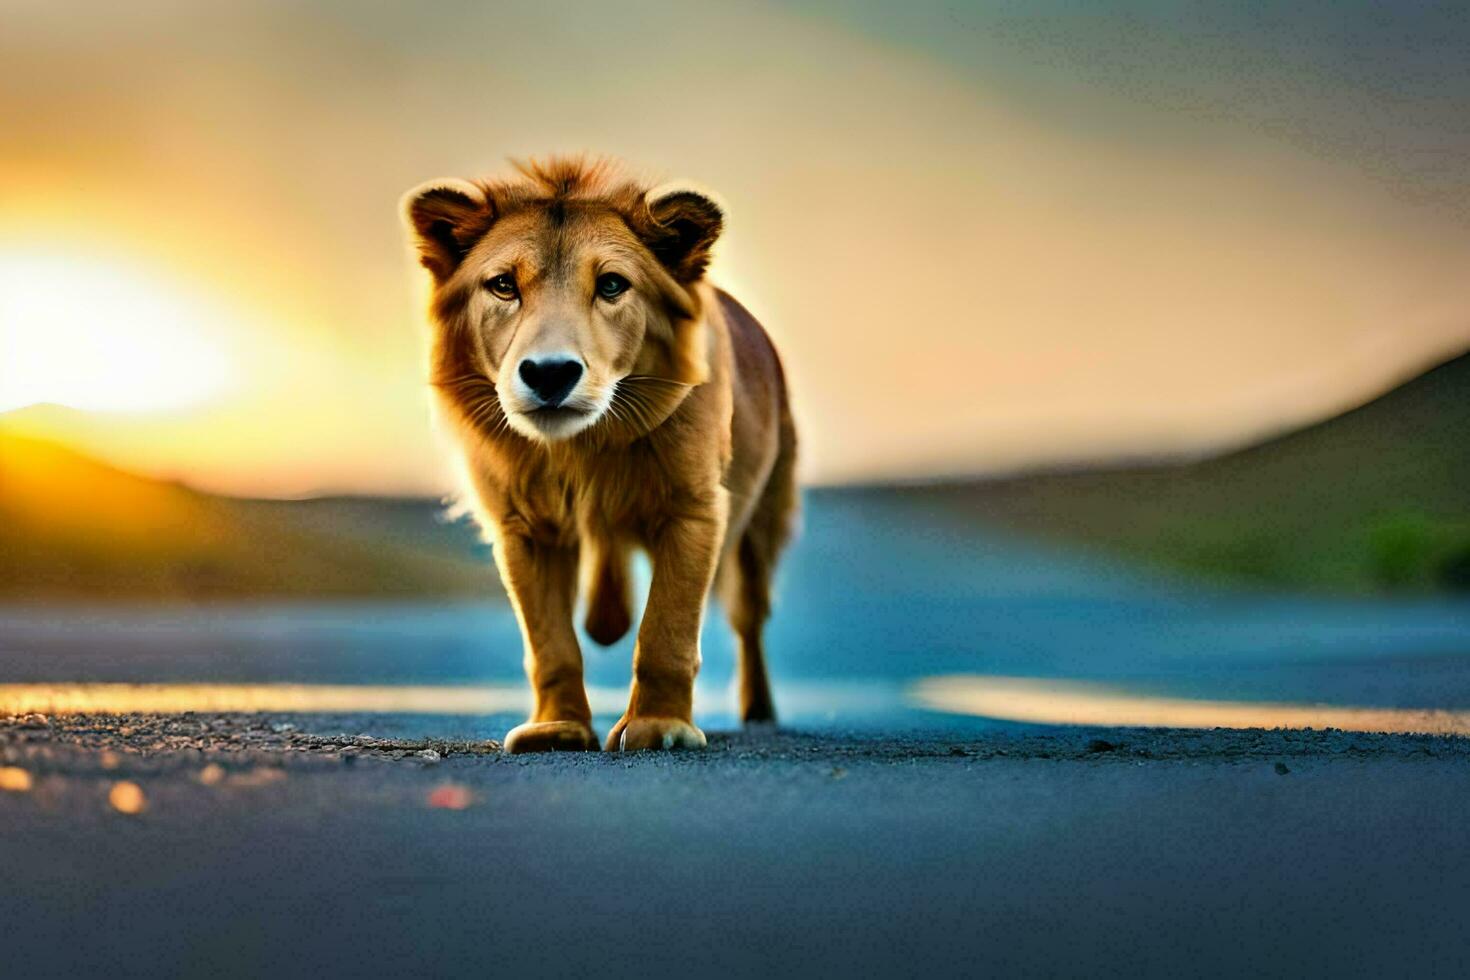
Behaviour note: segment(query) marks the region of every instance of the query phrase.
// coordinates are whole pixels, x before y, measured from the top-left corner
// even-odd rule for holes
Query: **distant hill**
[[[1470,356],[1450,360],[1345,414],[1236,452],[1198,462],[1026,475],[1006,479],[906,488],[902,492],[974,523],[1004,525],[1223,579],[1335,590],[1470,588]]]
[[[124,600],[195,600],[237,598],[426,597],[501,595],[497,579],[473,530],[463,524],[445,524],[435,501],[334,498],[297,502],[242,500],[203,493],[178,484],[145,478],[116,469],[61,446],[0,431],[0,600],[57,599]]]
[[[1216,579],[1335,591],[1470,589],[1470,354],[1452,360],[1343,415],[1239,451],[1197,462],[1049,473],[936,485],[814,490],[813,495],[876,494],[951,516],[961,533],[999,525]],[[299,501],[248,500],[208,494],[177,484],[128,474],[58,444],[0,431],[0,599],[193,600],[233,598],[424,598],[504,596],[485,547],[467,523],[446,522],[439,502],[416,498],[331,497]]]

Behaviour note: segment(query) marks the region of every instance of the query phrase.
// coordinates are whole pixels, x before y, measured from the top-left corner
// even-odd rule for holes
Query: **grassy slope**
[[[439,527],[429,502],[327,500],[296,504],[229,499],[122,472],[57,445],[0,432],[0,598],[162,599],[463,596],[492,596],[498,588],[487,562],[475,553],[468,529]],[[359,514],[364,508],[390,518],[379,527]],[[403,530],[421,524],[421,535]]]
[[[1187,464],[1024,476],[1002,480],[905,490],[974,521],[1008,525],[1222,578],[1328,589],[1431,588],[1462,582],[1470,556],[1470,354],[1448,362],[1341,416],[1228,455]]]

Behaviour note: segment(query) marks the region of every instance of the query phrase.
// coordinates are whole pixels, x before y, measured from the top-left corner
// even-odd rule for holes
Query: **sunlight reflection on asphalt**
[[[1470,710],[1334,705],[1269,701],[1213,700],[1143,695],[1116,686],[1068,680],[984,675],[950,675],[921,679],[904,690],[893,684],[795,685],[783,689],[786,717],[806,725],[866,719],[896,723],[961,717],[1028,724],[1104,727],[1338,729],[1346,731],[1470,735]],[[525,685],[423,686],[272,684],[0,684],[0,716],[102,714],[264,713],[279,714],[411,714],[431,716],[479,716],[524,713],[531,705]],[[617,717],[626,701],[625,690],[594,686],[588,693],[596,716]],[[718,692],[703,692],[702,703],[718,702]]]
[[[910,695],[916,706],[945,713],[1032,724],[1203,729],[1338,729],[1346,731],[1413,734],[1470,734],[1470,711],[1210,700],[1141,696],[1108,686],[1050,679],[972,675],[956,675],[923,679],[910,687]]]
[[[102,714],[180,714],[185,713],[346,714],[450,716],[525,715],[533,705],[529,688],[525,683],[466,685],[370,685],[194,683],[51,683],[0,684],[0,716]],[[781,687],[781,709],[785,718],[805,725],[869,719],[890,720],[906,710],[899,685],[889,682],[791,683]],[[732,725],[729,692],[701,685],[696,692],[696,719],[700,724]],[[628,702],[627,688],[589,686],[586,692],[596,717],[617,719]]]

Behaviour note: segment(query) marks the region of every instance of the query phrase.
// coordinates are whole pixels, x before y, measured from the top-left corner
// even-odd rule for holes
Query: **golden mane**
[[[603,203],[630,216],[635,216],[649,187],[629,176],[618,162],[612,158],[571,155],[510,161],[517,175],[509,178],[476,182],[501,214],[530,206],[543,206],[572,202],[596,202]]]

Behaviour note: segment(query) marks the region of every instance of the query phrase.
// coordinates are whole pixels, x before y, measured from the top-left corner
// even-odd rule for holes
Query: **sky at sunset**
[[[431,177],[503,171],[506,157],[581,151],[616,155],[653,179],[688,177],[719,191],[730,215],[711,275],[764,320],[785,355],[804,437],[804,476],[814,483],[985,472],[1052,462],[1219,448],[1348,406],[1470,342],[1470,13],[1413,3],[1301,5],[1249,12],[1234,4],[1144,3],[420,3],[66,3],[8,0],[0,14],[0,403],[13,426],[51,434],[130,467],[236,493],[441,492],[452,472],[430,427],[424,383],[425,275],[412,264],[396,209],[403,191]]]

